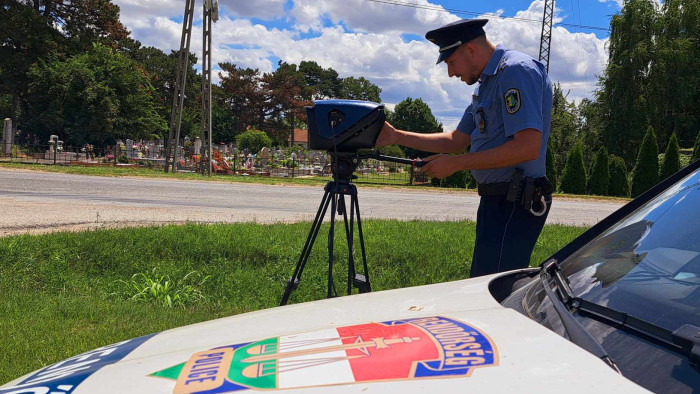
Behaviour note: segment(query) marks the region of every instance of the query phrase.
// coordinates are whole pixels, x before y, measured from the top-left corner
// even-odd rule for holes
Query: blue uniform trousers
[[[537,217],[533,215],[519,203],[509,202],[504,195],[482,196],[477,214],[476,237],[470,277],[476,277],[501,272],[528,267],[532,251],[545,223],[551,206],[551,201],[547,205],[547,210],[544,215]]]

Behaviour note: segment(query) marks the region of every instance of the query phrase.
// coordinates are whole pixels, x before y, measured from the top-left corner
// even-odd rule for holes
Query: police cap
[[[489,21],[486,19],[466,19],[450,23],[437,29],[427,32],[425,36],[426,39],[439,46],[439,50],[440,54],[436,64],[438,64],[448,58],[460,45],[468,42],[475,38],[486,35],[482,27]]]

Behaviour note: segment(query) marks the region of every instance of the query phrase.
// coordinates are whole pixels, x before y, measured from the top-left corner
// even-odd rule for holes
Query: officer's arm
[[[390,123],[385,123],[376,144],[378,146],[393,144],[398,144],[420,150],[438,153],[462,153],[470,144],[470,135],[460,132],[456,129],[451,132],[424,134],[395,129]]]
[[[533,160],[538,157],[541,144],[541,131],[529,128],[516,133],[513,138],[501,145],[491,149],[468,154],[454,156],[442,155],[435,155],[423,159],[429,162],[421,170],[431,177],[443,178],[459,170],[469,170],[488,169],[513,166],[526,161]]]
[[[542,141],[542,132],[536,129],[528,128],[515,133],[512,139],[501,145],[491,149],[460,156],[459,159],[461,169],[485,169],[507,167],[513,166],[528,161],[537,159],[539,155]]]

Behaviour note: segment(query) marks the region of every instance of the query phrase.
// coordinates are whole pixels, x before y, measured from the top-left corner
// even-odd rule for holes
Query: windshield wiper
[[[592,353],[607,361],[604,357],[610,360],[609,364],[617,370],[617,368],[602,347],[573,316],[572,310],[585,313],[591,315],[594,319],[610,326],[615,327],[638,337],[643,337],[687,358],[693,368],[700,372],[700,327],[686,324],[673,331],[669,330],[619,311],[586,300],[574,295],[568,281],[563,275],[556,260],[552,259],[542,264],[541,279],[545,291],[551,300],[565,327],[572,341]],[[573,320],[581,328],[573,328],[575,335],[589,336],[595,344],[580,345],[573,337],[562,315],[569,316],[568,320]],[[550,287],[549,276],[554,280],[559,298]],[[585,333],[580,335],[581,330]]]
[[[568,283],[564,286],[565,281],[561,280],[561,275],[556,260],[550,260],[544,264],[540,273],[540,279],[545,292],[551,301],[554,308],[559,316],[569,338],[572,342],[604,361],[609,366],[619,373],[620,372],[616,365],[599,342],[593,337],[573,315],[567,307],[565,303],[571,293]],[[550,278],[554,280],[559,298],[554,292],[551,287]]]

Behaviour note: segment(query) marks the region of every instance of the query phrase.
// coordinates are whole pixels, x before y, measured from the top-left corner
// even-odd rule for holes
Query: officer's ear
[[[471,41],[463,45],[463,49],[470,58],[474,58],[477,54],[479,52],[479,48],[476,42],[475,41]]]
[[[468,42],[464,45],[470,56],[473,57],[477,56],[486,45],[487,41],[485,36],[481,36],[473,39]]]

